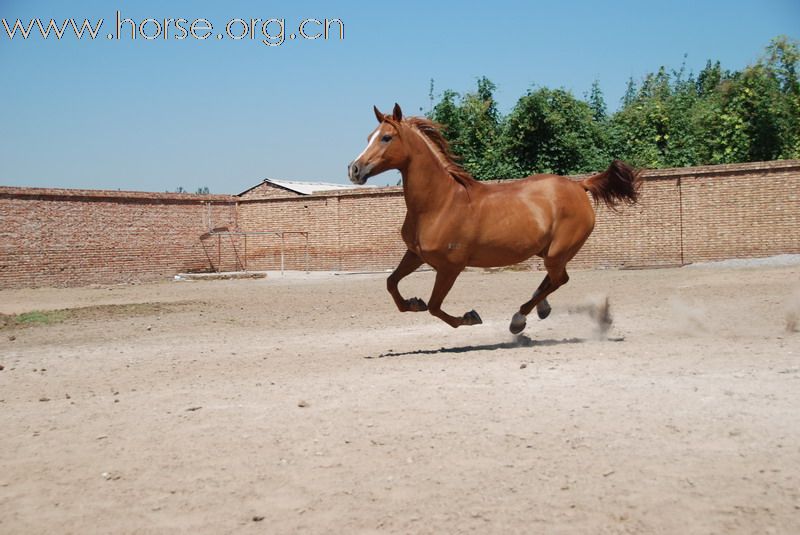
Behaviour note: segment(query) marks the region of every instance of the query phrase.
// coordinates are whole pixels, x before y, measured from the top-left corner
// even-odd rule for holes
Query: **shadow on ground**
[[[430,355],[452,353],[464,353],[476,351],[490,351],[523,348],[524,347],[542,347],[555,346],[569,344],[580,344],[589,341],[589,339],[581,338],[570,338],[558,340],[552,339],[538,340],[534,340],[525,335],[517,335],[513,341],[493,344],[474,345],[451,347],[443,347],[436,349],[424,349],[402,352],[397,352],[391,351],[374,356],[368,356],[363,358],[368,359],[374,359],[420,355]],[[609,338],[605,341],[618,342],[625,341],[621,336],[620,338]]]

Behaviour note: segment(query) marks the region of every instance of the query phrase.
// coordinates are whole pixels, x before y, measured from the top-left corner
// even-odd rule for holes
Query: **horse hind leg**
[[[551,308],[546,298],[570,280],[566,270],[567,263],[575,256],[591,233],[593,222],[593,215],[590,210],[585,216],[577,218],[572,224],[562,228],[562,232],[548,246],[548,252],[544,257],[544,264],[547,274],[542,282],[533,295],[531,299],[522,305],[517,313],[513,316],[509,329],[513,334],[517,334],[525,328],[527,315],[536,307],[538,316],[543,319],[550,314]]]
[[[550,307],[546,300],[546,296],[553,291],[549,289],[552,285],[550,281],[549,275],[546,275],[533,295],[532,298],[521,306],[519,311],[513,315],[509,328],[511,334],[518,334],[524,330],[527,320],[527,316],[535,306],[540,317],[546,317],[550,312]],[[541,309],[538,307],[542,305]]]
[[[518,312],[513,315],[509,328],[510,332],[514,334],[519,334],[525,328],[528,314],[535,308],[540,319],[547,318],[552,310],[546,297],[560,287],[568,282],[569,278],[565,268],[565,263],[555,263],[546,258],[545,263],[548,273],[544,278],[530,300],[523,304],[520,308]]]
[[[552,309],[549,303],[546,298],[542,299],[536,307],[538,317],[541,319],[547,318],[550,314]]]

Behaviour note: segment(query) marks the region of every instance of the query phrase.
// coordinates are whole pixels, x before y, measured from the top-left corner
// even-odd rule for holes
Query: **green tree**
[[[594,110],[587,103],[577,99],[566,90],[541,88],[529,92],[519,100],[509,115],[504,133],[504,146],[514,158],[516,166],[523,174],[546,172],[565,174],[594,171],[608,164],[603,141],[602,130],[604,125],[594,119]]]
[[[593,119],[597,122],[602,122],[606,120],[607,116],[607,108],[598,80],[595,80],[592,85],[590,92],[587,99],[588,104],[592,111],[593,115]]]
[[[444,92],[439,102],[433,107],[430,118],[443,126],[445,136],[450,143],[454,154],[460,158],[460,163],[476,178],[480,180],[513,177],[512,169],[505,158],[505,152],[501,144],[502,121],[494,96],[495,86],[486,76],[477,80],[477,90],[461,96],[450,90]]]
[[[461,101],[460,108],[462,123],[462,132],[457,148],[465,168],[478,179],[494,179],[503,174],[502,165],[502,150],[498,144],[501,129],[500,116],[494,96],[495,86],[488,78],[482,77],[477,81],[477,88],[476,92],[465,94]]]
[[[773,39],[758,62],[738,72],[725,71],[719,61],[709,61],[696,77],[683,66],[675,72],[662,67],[639,82],[629,78],[619,111],[609,115],[598,82],[594,82],[589,93],[581,101],[563,89],[538,88],[521,97],[507,117],[500,114],[494,97],[495,85],[485,77],[478,80],[476,91],[462,95],[447,89],[428,115],[444,126],[444,133],[467,170],[479,179],[514,177],[536,172],[577,173],[603,169],[613,157],[623,159],[636,166],[654,168],[740,162],[800,157],[800,83],[798,76],[800,53],[797,41],[782,36]]]
[[[457,101],[460,97],[458,93],[449,89],[444,91],[439,102],[433,106],[429,118],[441,125],[443,134],[449,142],[455,151],[460,139],[463,121],[461,115],[461,111]]]
[[[753,69],[760,69],[764,79],[754,90],[767,90],[762,94],[758,94],[758,106],[769,119],[759,124],[764,130],[758,129],[756,145],[774,140],[775,144],[772,150],[759,155],[771,158],[800,158],[800,82],[798,78],[797,71],[800,66],[800,47],[797,42],[783,35],[773,39],[768,47],[765,55]],[[761,138],[762,133],[766,135],[766,140]]]
[[[663,167],[665,162],[665,154],[670,135],[670,116],[667,102],[671,94],[670,77],[663,66],[657,73],[647,75],[639,88],[635,90],[635,85],[629,81],[623,108],[612,117],[610,127],[612,140],[610,144],[614,155],[624,159],[638,167]]]
[[[723,77],[723,72],[719,61],[713,63],[709,60],[704,68],[697,77],[696,86],[696,90],[700,97],[706,97],[713,94],[718,90]]]
[[[766,53],[756,64],[734,73],[724,72],[716,65],[709,64],[698,78],[702,99],[692,111],[695,118],[698,143],[698,157],[696,163],[728,163],[800,157],[800,90],[796,73],[800,55],[797,43],[782,37],[773,40]],[[709,80],[715,83],[713,87]]]
[[[621,100],[621,104],[623,108],[628,106],[632,104],[636,98],[637,92],[637,87],[635,82],[631,76],[626,83],[626,89],[624,94]]]

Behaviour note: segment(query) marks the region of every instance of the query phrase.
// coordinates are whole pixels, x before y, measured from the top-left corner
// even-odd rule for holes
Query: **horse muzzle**
[[[363,185],[365,184],[370,172],[374,166],[372,165],[367,165],[359,164],[356,160],[348,165],[348,177],[353,184],[359,185]]]

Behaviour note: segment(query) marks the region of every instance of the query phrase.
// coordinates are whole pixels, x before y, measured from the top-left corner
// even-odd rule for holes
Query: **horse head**
[[[390,169],[400,169],[408,159],[408,154],[403,145],[401,135],[401,123],[403,116],[400,106],[395,104],[391,115],[384,114],[374,107],[375,116],[379,124],[368,137],[367,147],[348,165],[348,177],[354,184],[361,185],[365,184],[368,178],[379,174]]]

